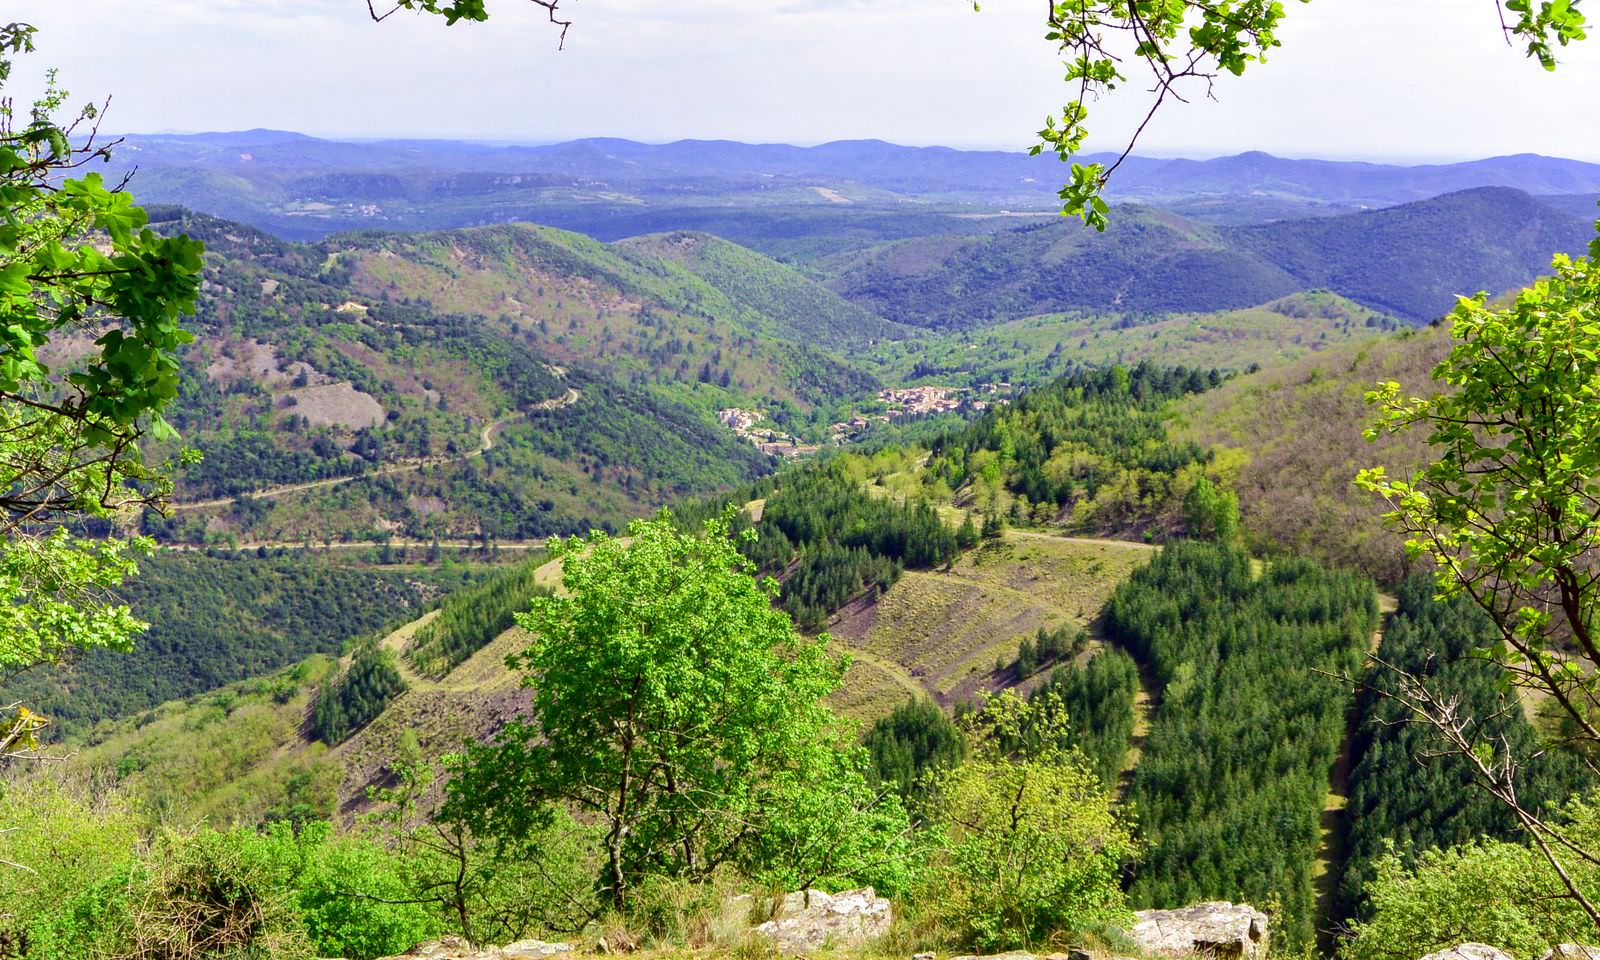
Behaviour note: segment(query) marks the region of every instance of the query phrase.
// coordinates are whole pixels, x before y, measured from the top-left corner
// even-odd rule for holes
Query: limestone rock
[[[1600,948],[1570,943],[1557,945],[1542,956],[1540,960],[1600,960]]]
[[[1220,902],[1209,902],[1174,910],[1146,910],[1135,913],[1136,922],[1129,934],[1145,954],[1179,957],[1202,954],[1222,960],[1266,960],[1269,934],[1267,916],[1249,905]]]
[[[831,895],[814,889],[806,896],[791,894],[785,899],[778,916],[756,927],[756,932],[772,939],[783,954],[806,954],[825,945],[853,945],[886,934],[892,922],[892,909],[889,900],[877,896],[874,890],[870,887]]]
[[[447,936],[439,940],[423,943],[404,954],[383,960],[537,960],[574,953],[577,949],[568,943],[551,943],[535,940],[520,941],[501,947],[475,948],[459,937]]]
[[[1421,960],[1514,960],[1509,954],[1495,947],[1479,943],[1463,943],[1426,956]]]

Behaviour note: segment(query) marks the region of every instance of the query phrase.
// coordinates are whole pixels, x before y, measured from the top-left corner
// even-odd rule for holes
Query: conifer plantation
[[[1600,154],[1590,0],[1491,0],[1491,11],[1429,1],[1053,0],[1044,5],[627,3],[605,0],[296,0],[292,3],[15,0],[0,27],[0,960],[1596,960],[1600,952]]]

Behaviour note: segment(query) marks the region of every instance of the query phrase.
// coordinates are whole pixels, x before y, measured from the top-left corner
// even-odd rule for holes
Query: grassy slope
[[[615,247],[630,255],[643,255],[674,261],[725,295],[733,303],[756,312],[768,320],[767,331],[779,337],[798,342],[811,342],[836,347],[853,347],[883,339],[905,340],[916,332],[875,316],[789,266],[709,233],[679,232],[634,237],[617,243]]]
[[[946,704],[1006,685],[1010,678],[993,674],[996,657],[1010,663],[1020,641],[1042,627],[1089,626],[1118,583],[1147,558],[1150,548],[1140,544],[1070,539],[1023,531],[1009,531],[1004,541],[967,553],[948,571],[909,571],[881,597],[856,601],[838,614],[828,628],[831,636],[856,657],[835,705],[843,712],[869,721],[886,714],[915,691],[927,694]]]
[[[886,343],[871,355],[883,380],[959,378],[982,382],[1035,383],[1064,371],[1068,365],[1135,364],[1141,360],[1177,362],[1200,367],[1241,370],[1253,363],[1266,367],[1296,359],[1307,353],[1374,336],[1397,322],[1325,290],[1291,295],[1257,307],[1210,313],[1153,314],[1053,314],[1028,318],[914,343]]]
[[[176,821],[251,822],[283,804],[285,796],[315,788],[345,820],[364,809],[367,786],[382,782],[403,741],[414,737],[425,756],[436,757],[459,747],[464,737],[485,737],[524,706],[527,698],[503,663],[526,638],[515,628],[505,632],[440,680],[430,681],[401,664],[411,688],[369,725],[335,748],[304,740],[303,725],[314,686],[336,667],[324,656],[272,678],[245,682],[189,700],[169,703],[102,728],[94,743],[78,752],[71,763],[77,771],[112,778],[150,809]],[[835,626],[836,650],[857,655],[835,704],[844,713],[870,721],[916,693],[930,693],[945,701],[973,695],[997,682],[990,672],[996,655],[1012,658],[1022,634],[1066,622],[1090,624],[1108,595],[1149,552],[1144,545],[1083,541],[1012,531],[1004,543],[969,553],[948,573],[910,573],[875,605],[850,607]],[[391,632],[383,643],[399,652],[432,613]],[[552,580],[559,572],[553,562],[541,568],[541,576]]]
[[[1351,481],[1360,468],[1381,464],[1398,474],[1423,462],[1427,448],[1418,435],[1391,436],[1369,445],[1361,435],[1373,416],[1362,395],[1380,380],[1398,380],[1406,393],[1426,395],[1433,387],[1428,375],[1449,347],[1447,330],[1431,327],[1413,333],[1326,351],[1289,365],[1238,378],[1215,390],[1185,400],[1176,407],[1176,433],[1200,442],[1242,449],[1249,455],[1237,482],[1245,528],[1266,547],[1358,567],[1382,582],[1393,583],[1404,573],[1399,538],[1382,527],[1382,503],[1354,488]]]

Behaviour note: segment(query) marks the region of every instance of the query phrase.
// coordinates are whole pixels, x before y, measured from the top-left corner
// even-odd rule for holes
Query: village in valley
[[[876,397],[883,409],[859,414],[829,426],[829,440],[835,446],[858,440],[875,424],[912,416],[928,416],[965,410],[975,412],[982,411],[992,404],[1003,404],[1012,388],[1010,382],[984,383],[974,388],[943,386],[922,386],[881,390]],[[820,444],[808,443],[771,425],[762,412],[730,406],[720,410],[718,416],[721,423],[768,455],[788,459],[796,459],[814,454],[822,448]]]

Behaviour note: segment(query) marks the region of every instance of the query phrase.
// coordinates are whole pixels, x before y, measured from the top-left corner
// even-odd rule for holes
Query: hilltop
[[[820,260],[816,268],[830,275],[829,286],[845,297],[896,321],[937,328],[967,328],[1062,312],[1212,312],[1254,307],[1305,289],[1327,289],[1375,311],[1418,323],[1447,313],[1458,295],[1516,289],[1547,270],[1552,253],[1582,253],[1593,233],[1590,223],[1511,188],[1474,189],[1380,210],[1254,225],[1213,227],[1154,208],[1120,208],[1103,236],[1074,221],[1042,222],[984,234],[946,235],[900,240],[858,253]],[[1518,228],[1507,238],[1506,223]]]
[[[764,225],[744,224],[776,242],[804,233],[819,237],[880,230],[878,240],[947,229],[964,210],[1054,210],[1063,169],[1055,159],[1012,152],[905,146],[874,140],[843,141],[811,146],[686,140],[656,145],[607,137],[538,145],[411,140],[347,143],[272,130],[184,135],[127,135],[111,173],[138,167],[137,192],[149,202],[177,203],[249,223],[295,239],[316,239],[344,230],[375,228],[417,230],[525,220],[554,224],[608,240],[652,231],[707,230],[747,243],[754,235],[726,233],[739,213]],[[1456,163],[1415,165],[1282,158],[1253,152],[1208,159],[1130,157],[1111,186],[1118,202],[1184,206],[1192,212],[1211,207],[1224,221],[1238,216],[1229,210],[1253,208],[1261,219],[1293,218],[1387,206],[1460,190],[1499,186],[1540,194],[1593,194],[1600,185],[1600,165],[1529,154]]]

